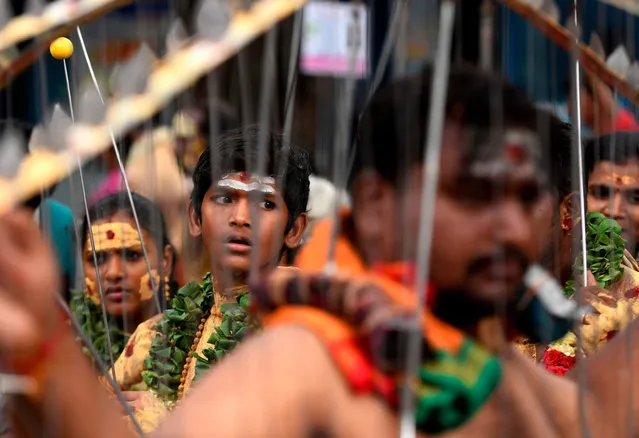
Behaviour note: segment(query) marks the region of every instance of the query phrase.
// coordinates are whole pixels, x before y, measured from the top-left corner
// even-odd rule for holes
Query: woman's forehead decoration
[[[141,241],[137,230],[128,223],[113,222],[111,223],[92,225],[91,230],[93,235],[96,252],[105,251],[111,251],[125,249],[141,249]],[[89,235],[85,245],[87,252],[91,252],[91,242]]]
[[[636,182],[636,179],[634,177],[622,174],[616,173],[618,172],[613,172],[613,179],[615,184],[622,185],[628,185],[632,183]]]
[[[471,173],[476,176],[487,177],[519,172],[525,168],[530,167],[536,170],[540,170],[540,143],[537,135],[529,130],[517,129],[510,129],[497,136],[491,136],[488,141],[479,143],[471,157]]]
[[[277,181],[272,177],[262,177],[253,175],[247,172],[239,172],[225,175],[217,182],[217,187],[228,188],[234,190],[246,192],[252,192],[257,191],[269,195],[274,195],[276,192],[275,186]]]

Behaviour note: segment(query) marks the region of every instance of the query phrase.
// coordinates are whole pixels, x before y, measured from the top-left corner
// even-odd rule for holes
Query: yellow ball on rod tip
[[[69,59],[72,55],[74,50],[73,43],[69,39],[64,37],[60,37],[53,41],[50,46],[50,52],[53,58],[60,60]]]

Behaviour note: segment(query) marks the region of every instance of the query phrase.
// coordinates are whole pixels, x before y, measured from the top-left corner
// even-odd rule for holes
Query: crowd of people
[[[209,142],[192,169],[191,195],[181,201],[179,194],[163,205],[162,190],[146,190],[145,195],[104,188],[92,202],[77,238],[85,287],[76,287],[67,280],[71,269],[60,264],[62,249],[43,238],[27,207],[0,217],[0,348],[3,371],[26,379],[31,389],[7,396],[8,436],[121,437],[150,433],[158,437],[396,437],[403,419],[404,393],[415,406],[413,424],[419,435],[552,437],[635,435],[639,390],[631,373],[639,366],[636,316],[639,290],[639,135],[636,122],[610,104],[598,120],[624,119],[607,125],[584,143],[583,188],[575,178],[571,126],[535,106],[523,93],[498,76],[466,66],[454,66],[449,73],[439,163],[425,163],[424,147],[432,81],[432,69],[392,82],[376,92],[358,122],[355,160],[346,200],[335,188],[314,196],[310,153],[257,126],[228,131]],[[416,264],[422,224],[422,181],[433,166],[439,166],[427,290],[417,290],[424,267]],[[208,271],[192,282],[185,244],[172,242],[178,219],[202,248]],[[415,370],[407,359],[414,335],[421,339]],[[147,189],[142,172],[136,172],[134,191]],[[606,91],[591,77],[600,100]]]

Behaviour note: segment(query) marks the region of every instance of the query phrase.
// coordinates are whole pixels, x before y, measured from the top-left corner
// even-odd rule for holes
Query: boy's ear
[[[301,213],[295,220],[291,228],[288,232],[284,238],[284,243],[288,249],[292,249],[297,248],[300,244],[305,231],[308,224],[308,217],[307,213]]]
[[[200,237],[202,233],[201,224],[201,220],[196,213],[194,205],[192,201],[189,201],[188,208],[188,218],[189,232],[192,237]]]
[[[172,245],[166,245],[164,249],[162,262],[163,274],[165,276],[169,276],[172,270],[174,263],[174,251]]]

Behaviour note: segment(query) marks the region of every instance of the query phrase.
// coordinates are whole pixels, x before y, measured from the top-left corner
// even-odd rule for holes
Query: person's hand
[[[31,215],[24,212],[11,212],[0,216],[0,322],[0,349],[4,355],[21,355],[28,354],[41,344],[48,334],[54,331],[60,323],[60,313],[54,295],[59,292],[60,280],[58,270],[49,245],[42,237],[40,231],[34,223]]]

